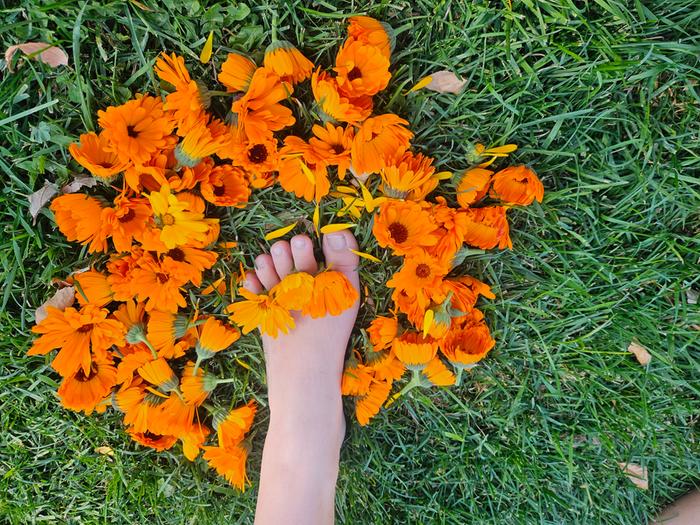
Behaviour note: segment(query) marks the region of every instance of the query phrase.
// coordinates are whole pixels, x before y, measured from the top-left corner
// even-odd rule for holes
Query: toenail
[[[271,251],[273,254],[278,255],[282,255],[286,252],[285,251],[282,245],[273,245]]]
[[[297,248],[301,248],[305,247],[306,242],[304,238],[302,237],[292,238],[292,245]]]
[[[337,233],[333,234],[329,234],[328,238],[331,248],[335,250],[340,250],[346,247],[346,241],[345,236],[341,233]]]

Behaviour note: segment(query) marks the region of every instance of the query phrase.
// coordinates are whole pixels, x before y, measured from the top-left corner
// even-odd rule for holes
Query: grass
[[[87,2],[24,0],[0,3],[1,46],[27,41],[49,41],[60,45],[71,55],[70,66],[53,70],[31,61],[0,79],[0,204],[2,280],[0,323],[0,521],[7,523],[251,523],[265,419],[258,422],[249,468],[254,488],[240,496],[204,468],[173,453],[154,454],[128,442],[114,414],[87,418],[60,409],[54,394],[57,377],[41,359],[25,357],[34,310],[50,293],[50,281],[88,263],[88,258],[59,236],[46,209],[32,225],[26,197],[46,180],[64,182],[75,169],[65,146],[94,121],[96,110],[154,86],[151,63],[162,48],[185,54],[192,65],[209,31],[215,30],[215,62],[232,49],[263,49],[275,12],[281,33],[326,64],[343,35],[345,14],[367,12],[398,29],[391,85],[378,105],[410,119],[419,147],[437,158],[444,169],[457,169],[471,142],[521,144],[515,160],[535,166],[547,190],[543,205],[512,212],[514,250],[471,257],[464,269],[494,285],[498,299],[482,304],[499,344],[489,358],[458,389],[411,393],[366,427],[349,426],[338,485],[337,516],[342,523],[464,523],[645,524],[658,509],[700,483],[698,309],[686,294],[700,288],[698,155],[700,10],[689,0],[575,2],[560,0],[509,2],[413,1],[338,3],[297,1],[217,4],[203,0],[144,2]],[[259,193],[249,215],[229,220],[223,233],[255,240],[292,202],[278,188]],[[426,73],[445,67],[456,71],[468,81],[460,96],[420,93],[405,98],[404,91]],[[643,464],[649,471],[649,491],[640,491],[622,474],[617,462]],[[636,337],[654,356],[648,367],[641,367],[625,349]],[[365,266],[362,277],[379,295],[386,275],[376,266]],[[265,391],[258,371],[230,394]],[[256,340],[250,338],[240,348],[251,362],[261,362]],[[114,448],[113,458],[94,452],[102,444]],[[211,78],[209,66],[196,72]]]

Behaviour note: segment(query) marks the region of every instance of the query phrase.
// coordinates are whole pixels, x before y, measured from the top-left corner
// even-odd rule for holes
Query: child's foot
[[[307,422],[313,427],[317,415],[327,419],[331,412],[342,421],[342,410],[340,385],[346,347],[355,322],[359,306],[359,299],[353,306],[338,316],[328,316],[315,319],[292,312],[297,326],[287,334],[280,333],[276,340],[266,335],[262,336],[266,359],[268,394],[272,422],[287,415],[295,418],[314,418]],[[297,235],[289,241],[279,241],[272,245],[270,254],[261,254],[255,260],[255,272],[248,272],[244,287],[255,293],[260,293],[271,288],[290,273],[300,270],[314,275],[319,270],[319,263],[315,260],[312,240],[307,235]],[[356,239],[347,230],[325,235],[322,242],[326,267],[344,273],[351,283],[359,290],[358,257],[349,250],[358,250]]]

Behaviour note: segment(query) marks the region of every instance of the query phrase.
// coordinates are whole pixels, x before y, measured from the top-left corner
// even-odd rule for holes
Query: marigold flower
[[[167,251],[162,256],[163,263],[167,260],[174,273],[189,281],[196,286],[200,286],[202,281],[202,272],[212,267],[218,258],[218,254],[214,252],[186,246],[181,246]]]
[[[149,383],[158,387],[164,391],[170,391],[176,389],[179,384],[178,378],[168,363],[163,357],[147,362],[137,369],[138,374]]]
[[[363,396],[367,395],[374,378],[374,372],[372,368],[361,363],[357,363],[353,366],[346,365],[343,371],[341,383],[341,393],[345,396]]]
[[[351,99],[340,93],[337,81],[326,73],[319,69],[313,73],[311,80],[312,89],[315,100],[318,105],[320,110],[332,120],[354,124],[358,124],[366,119],[371,114],[373,106],[372,98],[367,96]]]
[[[427,306],[431,298],[441,293],[440,284],[443,278],[450,270],[448,262],[440,260],[424,252],[417,252],[405,258],[402,268],[386,283],[387,287],[406,291],[410,295],[415,296],[422,306]]]
[[[310,202],[314,200],[318,201],[330,191],[330,183],[328,176],[327,169],[323,160],[317,157],[313,148],[299,137],[289,135],[285,140],[285,145],[280,151],[280,158],[278,180],[281,186],[287,191]]]
[[[55,348],[60,350],[52,362],[52,366],[63,378],[73,376],[81,369],[85,378],[90,376],[93,356],[102,355],[114,344],[119,345],[124,344],[125,328],[119,321],[107,318],[109,311],[91,304],[87,304],[79,309],[68,307],[63,311],[53,307],[47,307],[47,317],[32,328],[32,332],[41,334],[28,351],[26,355],[45,355]]]
[[[188,280],[188,276],[179,274],[177,264],[167,258],[160,262],[155,259],[149,254],[142,257],[139,261],[138,265],[133,271],[131,284],[140,301],[145,301],[147,311],[156,310],[176,312],[179,307],[185,307],[186,303],[181,288]]]
[[[133,440],[142,445],[153,449],[160,452],[172,448],[176,443],[178,438],[176,436],[168,435],[161,435],[149,431],[141,432],[137,432],[132,429],[127,429],[127,432]]]
[[[183,138],[175,149],[175,156],[179,163],[188,167],[195,167],[205,158],[218,152],[227,147],[231,140],[231,137],[226,126],[222,124],[207,125],[206,121],[202,119],[192,123],[187,132],[182,134]]]
[[[385,357],[372,362],[370,366],[374,372],[375,378],[378,381],[387,381],[392,382],[401,379],[406,370],[405,365],[395,357],[394,351],[384,352],[383,350],[382,354],[389,354]]]
[[[396,336],[398,331],[398,320],[394,317],[390,317],[378,316],[372,321],[367,329],[372,345],[374,351],[380,351],[389,347]]]
[[[69,152],[78,163],[89,171],[94,176],[103,179],[109,180],[119,173],[123,171],[128,167],[128,163],[122,160],[112,151],[108,150],[109,144],[107,138],[102,134],[98,135],[93,132],[81,134],[79,143],[72,143],[69,147]]]
[[[194,423],[191,427],[177,437],[183,442],[183,454],[188,460],[193,461],[196,459],[207,437],[211,433],[210,429],[200,423]]]
[[[388,197],[399,199],[404,199],[412,192],[418,189],[429,181],[432,177],[435,171],[432,165],[433,159],[429,157],[425,157],[421,153],[415,154],[411,152],[407,152],[394,164],[388,165],[380,170],[380,174],[382,181],[381,191]]]
[[[379,212],[375,217],[372,231],[380,246],[391,248],[395,255],[405,255],[420,252],[426,247],[435,245],[438,241],[437,228],[430,214],[415,202],[387,201],[381,205]]]
[[[133,351],[125,355],[120,361],[117,367],[116,383],[121,385],[125,388],[129,387],[134,379],[134,375],[140,367],[154,359],[151,351],[143,344],[132,345]]]
[[[147,338],[150,343],[157,351],[159,356],[169,359],[178,357],[176,350],[176,341],[184,336],[189,328],[189,321],[186,316],[172,312],[164,311],[152,310],[149,315],[147,326]]]
[[[464,241],[468,244],[483,249],[491,249],[497,246],[501,249],[507,248],[512,249],[512,243],[509,233],[509,225],[506,216],[507,207],[499,206],[490,206],[476,209],[471,208],[464,211],[469,221]]]
[[[108,232],[101,220],[102,206],[101,202],[97,199],[81,193],[59,195],[51,203],[50,208],[55,215],[56,222],[62,234],[70,241],[75,241],[88,246],[89,253],[106,251]]]
[[[219,152],[219,157],[231,159],[233,165],[240,166],[252,174],[259,176],[278,169],[279,157],[277,144],[277,140],[273,137],[268,137],[261,141],[257,142],[238,137],[236,140],[233,140],[228,148]]]
[[[313,63],[304,56],[297,48],[287,41],[283,40],[275,40],[266,48],[264,56],[264,66],[272,71],[283,80],[295,84],[307,79],[311,74],[313,67]]]
[[[506,203],[520,205],[529,205],[535,200],[542,202],[544,192],[544,188],[542,183],[533,170],[523,165],[509,167],[499,171],[493,177],[493,185],[491,189],[491,195],[496,198]]]
[[[250,195],[250,191],[245,171],[240,168],[227,164],[217,166],[211,170],[208,179],[199,184],[202,195],[207,201],[219,206],[244,207],[248,200]]]
[[[406,332],[394,340],[392,348],[397,358],[409,368],[413,370],[421,370],[435,357],[438,348],[437,341],[430,337],[425,337],[419,333],[415,332]]]
[[[188,133],[202,118],[206,118],[206,106],[208,106],[208,94],[202,93],[202,87],[196,82],[192,80],[186,68],[183,57],[178,56],[174,53],[170,55],[163,53],[156,59],[155,71],[159,78],[172,85],[176,90],[166,96],[164,109],[172,114],[178,129],[178,135],[183,136]]]
[[[302,309],[302,315],[309,315],[313,318],[323,317],[327,315],[337,316],[354,305],[359,300],[359,293],[357,290],[343,273],[332,270],[328,270],[319,273],[314,277],[313,290],[310,299]]]
[[[76,411],[82,411],[89,416],[101,402],[109,396],[116,383],[116,369],[113,365],[112,359],[107,355],[99,355],[92,358],[87,375],[81,367],[72,375],[64,378],[58,390],[58,395],[63,407]]]
[[[159,420],[163,417],[162,410],[162,405],[168,397],[164,394],[147,390],[140,377],[131,382],[128,387],[123,387],[115,394],[114,399],[115,407],[124,413],[123,423],[126,427],[131,426],[131,430],[137,433],[151,432],[161,434],[156,429]]]
[[[243,445],[230,448],[203,446],[204,453],[203,457],[214,470],[228,481],[233,486],[237,488],[241,491],[245,491],[245,486],[248,481],[245,469],[248,451]]]
[[[238,292],[245,300],[234,303],[227,307],[226,312],[230,314],[229,318],[241,327],[243,334],[247,334],[258,327],[262,333],[275,338],[280,330],[285,334],[295,327],[295,322],[288,310],[277,303],[272,296],[264,294],[257,295],[244,288],[240,288]]]
[[[462,208],[467,208],[484,197],[488,190],[490,184],[493,171],[477,167],[466,171],[462,174],[457,186],[457,201]]]
[[[183,371],[181,379],[180,386],[185,402],[191,405],[200,406],[207,398],[214,389],[217,383],[215,378],[200,368],[195,371],[195,363],[189,360]]]
[[[204,220],[204,214],[189,210],[191,209],[187,202],[180,200],[178,196],[171,194],[168,186],[164,186],[159,192],[151,192],[148,196],[153,211],[162,227],[160,237],[166,247],[170,249],[186,244],[192,240],[203,240],[209,227]]]
[[[413,137],[413,133],[405,127],[409,122],[393,114],[385,114],[366,119],[357,131],[354,138],[351,152],[352,160],[352,168],[356,176],[368,173],[376,173],[386,166],[396,162],[404,153],[409,146],[409,141]]]
[[[164,112],[163,105],[159,98],[146,95],[136,99],[131,100],[120,106],[110,107],[103,111],[98,111],[98,121],[103,130],[110,151],[114,152],[122,162],[132,162],[137,165],[146,163],[154,152],[164,148],[168,144],[166,139],[171,133],[174,125]]]
[[[379,381],[374,383],[370,386],[369,393],[356,401],[355,413],[359,424],[363,426],[367,425],[372,417],[376,416],[382,406],[388,398],[392,385],[391,381]]]
[[[257,410],[257,406],[254,400],[250,400],[247,404],[234,409],[229,412],[224,419],[218,422],[217,426],[217,430],[219,446],[227,449],[231,449],[239,445],[251,427]]]
[[[300,310],[308,303],[312,296],[314,287],[314,277],[307,273],[303,272],[296,272],[287,275],[276,285],[270,290],[270,294],[280,306],[288,310]]]
[[[441,361],[439,357],[434,357],[421,372],[434,386],[450,386],[455,384],[456,379],[454,373],[447,368],[445,364]]]
[[[390,29],[388,25],[368,16],[354,16],[349,19],[348,33],[349,39],[353,39],[376,48],[389,60],[391,49]]]
[[[309,139],[309,144],[313,149],[316,156],[329,166],[337,166],[339,180],[344,180],[346,172],[350,165],[350,153],[354,136],[354,128],[351,126],[336,126],[328,121],[324,126],[314,125],[312,129],[314,136]]]
[[[495,341],[491,336],[488,328],[485,323],[481,322],[480,323],[470,324],[461,329],[450,331],[439,343],[440,349],[443,355],[456,367],[463,367],[472,365],[483,359],[486,355],[495,345]]]
[[[339,50],[336,57],[336,64],[334,70],[337,74],[336,81],[342,94],[350,99],[374,95],[386,87],[391,77],[388,58],[382,54],[378,48],[367,45],[360,41],[348,39]]]
[[[229,53],[226,61],[222,64],[221,71],[218,76],[218,80],[227,88],[227,91],[232,92],[246,91],[249,86],[256,69],[256,65],[253,61],[242,55],[237,53]]]
[[[188,404],[183,400],[178,392],[171,392],[167,399],[160,405],[160,416],[150,423],[151,430],[158,433],[179,436],[188,431],[193,425],[196,407]]]
[[[240,331],[233,327],[229,326],[213,317],[209,317],[202,326],[199,327],[199,337],[196,346],[197,355],[203,359],[212,357],[216,353],[228,348],[236,341],[240,338]]]
[[[103,208],[100,220],[111,237],[116,251],[121,252],[130,251],[134,241],[139,241],[146,228],[152,215],[152,211],[147,200],[142,198],[127,198],[122,194],[114,199],[115,206]]]
[[[113,293],[105,274],[91,269],[84,272],[77,273],[72,277],[73,282],[77,284],[77,289],[76,298],[81,306],[89,303],[101,307],[105,306],[113,300]]]

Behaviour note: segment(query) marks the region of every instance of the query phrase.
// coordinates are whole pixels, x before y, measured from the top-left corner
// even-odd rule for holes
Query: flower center
[[[83,333],[90,332],[93,328],[93,324],[89,323],[91,324],[86,324],[77,329],[77,330],[79,333]]]
[[[268,152],[264,144],[255,144],[248,152],[248,156],[249,160],[253,163],[258,164],[262,163],[266,161],[268,156]]]
[[[167,252],[167,256],[178,262],[183,262],[185,259],[185,255],[183,251],[179,248],[174,248]]]
[[[426,278],[430,276],[431,275],[431,271],[429,266],[425,263],[421,263],[416,266],[415,273],[417,277],[422,278]]]
[[[175,223],[175,219],[173,215],[169,213],[165,213],[161,218],[163,225],[168,226],[172,225]]]
[[[98,370],[96,365],[93,362],[90,367],[90,372],[86,375],[81,366],[74,378],[77,381],[81,382],[85,382],[89,380],[97,374]]]
[[[400,244],[404,242],[408,239],[408,230],[405,225],[395,222],[390,224],[388,228],[391,238],[396,242]]]
[[[349,72],[347,76],[347,78],[351,81],[362,77],[362,73],[360,69],[356,66],[354,66]]]
[[[136,214],[133,208],[129,208],[122,216],[117,219],[121,223],[125,223],[130,221],[133,220]]]
[[[156,277],[161,284],[168,282],[169,278],[169,276],[168,275],[164,273],[158,272],[157,274],[156,272]]]
[[[345,148],[341,145],[339,144],[335,144],[331,146],[331,148],[337,156],[345,152]]]
[[[213,194],[218,197],[225,195],[226,191],[225,190],[225,186],[221,185],[223,186],[215,186],[213,190]]]
[[[139,134],[137,130],[136,132],[135,126],[131,125],[128,125],[127,128],[127,135],[132,138],[138,138]]]

